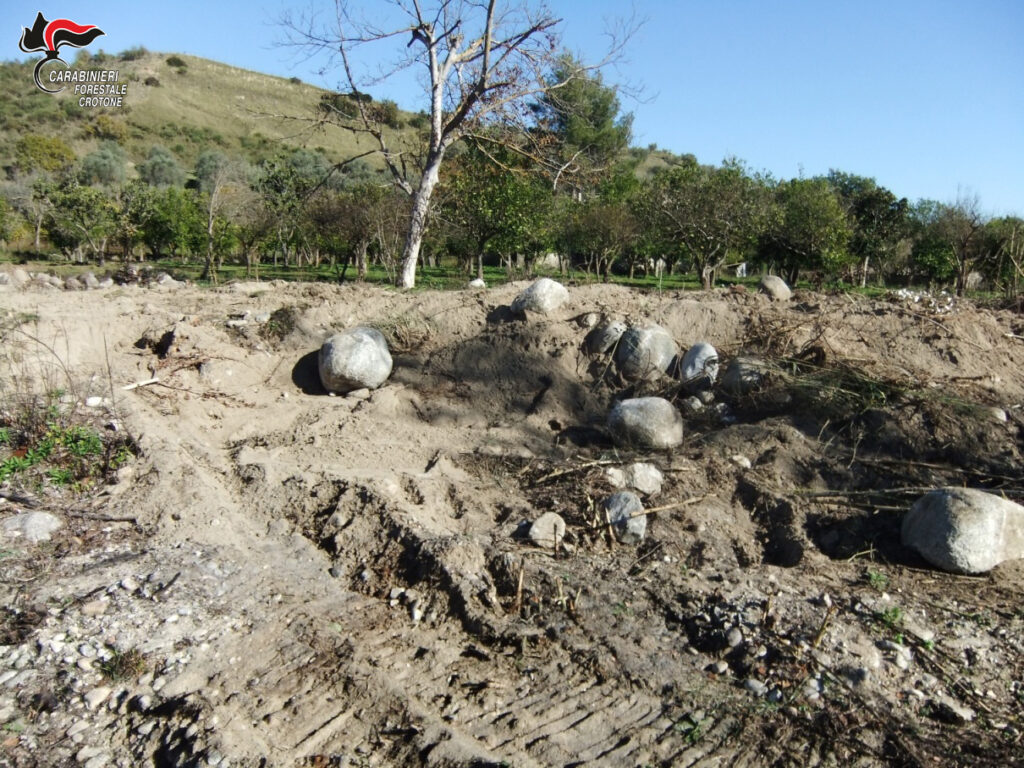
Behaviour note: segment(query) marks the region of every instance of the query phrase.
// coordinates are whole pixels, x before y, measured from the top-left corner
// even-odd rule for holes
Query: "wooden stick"
[[[159,379],[155,377],[145,380],[141,381],[122,387],[122,390],[125,391],[133,390],[140,387],[148,386],[154,384],[159,383]]]

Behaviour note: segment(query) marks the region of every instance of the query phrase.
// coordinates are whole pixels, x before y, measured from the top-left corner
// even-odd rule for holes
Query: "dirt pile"
[[[6,292],[8,311],[46,345],[26,354],[59,359],[81,398],[100,395],[140,448],[128,481],[74,498],[40,493],[6,501],[0,513],[31,507],[61,514],[69,525],[44,546],[4,541],[0,709],[5,730],[0,760],[20,767],[76,760],[85,765],[705,765],[1021,765],[1024,691],[1024,563],[1007,563],[980,579],[938,573],[898,543],[902,513],[925,489],[960,484],[1024,498],[1021,464],[1024,388],[1020,316],[963,306],[940,317],[904,304],[800,293],[784,305],[756,295],[639,293],[615,286],[573,286],[565,303],[548,315],[517,316],[508,306],[525,284],[484,292],[406,293],[356,286],[241,284],[210,291],[125,286],[98,293]],[[616,449],[604,425],[616,397],[688,398],[671,379],[620,381],[610,352],[589,356],[580,347],[597,317],[666,328],[682,350],[702,340],[717,348],[723,366],[741,354],[764,362],[762,387],[740,396],[714,386],[714,400],[684,411],[684,441],[670,452]],[[395,368],[383,388],[351,397],[331,397],[320,388],[315,352],[329,334],[361,325],[377,328],[388,338]],[[603,515],[602,501],[617,490],[606,472],[639,462],[655,465],[665,480],[643,500],[648,527],[640,545],[620,544]],[[529,543],[530,523],[551,511],[567,525],[558,550]]]

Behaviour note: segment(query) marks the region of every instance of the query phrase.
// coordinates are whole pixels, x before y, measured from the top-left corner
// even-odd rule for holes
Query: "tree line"
[[[485,140],[466,141],[450,158],[441,175],[421,248],[420,263],[459,270],[468,276],[481,274],[485,265],[504,265],[511,275],[549,253],[559,254],[562,265],[602,279],[663,269],[694,274],[706,288],[741,264],[777,272],[794,283],[799,275],[854,284],[943,284],[962,292],[980,278],[1009,295],[1018,295],[1024,267],[1024,222],[1018,217],[985,218],[975,198],[910,203],[869,178],[835,170],[822,177],[776,180],[731,158],[718,165],[702,165],[694,157],[657,154],[664,162],[649,174],[636,173],[650,151],[622,149],[629,132],[613,101],[581,127],[553,126],[549,150],[568,157],[578,154],[579,131],[588,131],[589,168],[556,186],[525,153]],[[17,143],[14,169],[0,189],[0,240],[37,251],[53,248],[74,261],[170,259],[203,264],[204,276],[211,280],[225,263],[243,264],[255,276],[261,265],[331,268],[339,278],[364,278],[373,263],[397,280],[410,212],[410,198],[363,162],[332,164],[320,153],[299,148],[256,165],[214,149],[202,152],[193,168],[185,168],[171,151],[156,144],[128,179],[126,154],[111,140],[79,159],[61,139],[27,134]],[[600,123],[605,131],[605,156],[596,151]]]

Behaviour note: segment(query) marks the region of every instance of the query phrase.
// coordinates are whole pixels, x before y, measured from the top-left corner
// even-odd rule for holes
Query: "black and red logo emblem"
[[[68,19],[46,20],[40,11],[31,30],[24,27],[19,46],[21,50],[29,53],[36,52],[45,52],[45,57],[38,62],[34,71],[34,81],[38,88],[49,93],[55,93],[63,90],[63,86],[52,90],[45,88],[40,77],[42,67],[51,61],[58,61],[67,66],[59,52],[61,47],[82,48],[93,42],[96,38],[105,34],[101,29],[94,25],[81,25]]]

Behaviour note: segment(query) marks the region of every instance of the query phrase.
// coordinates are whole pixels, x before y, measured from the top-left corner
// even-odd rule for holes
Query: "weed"
[[[866,575],[867,580],[870,586],[880,592],[885,591],[889,585],[889,579],[887,575],[879,571],[869,570]]]
[[[105,677],[112,682],[116,682],[137,677],[146,669],[146,663],[144,655],[137,649],[133,648],[124,652],[114,649],[111,657],[100,664],[100,670]]]
[[[6,723],[1,728],[6,732],[16,734],[22,733],[26,730],[26,726],[22,720],[13,720]]]
[[[899,606],[893,606],[882,611],[877,614],[878,619],[888,628],[895,632],[902,623],[904,612]]]
[[[616,603],[612,607],[612,615],[623,617],[629,617],[633,616],[633,610],[625,601]]]

